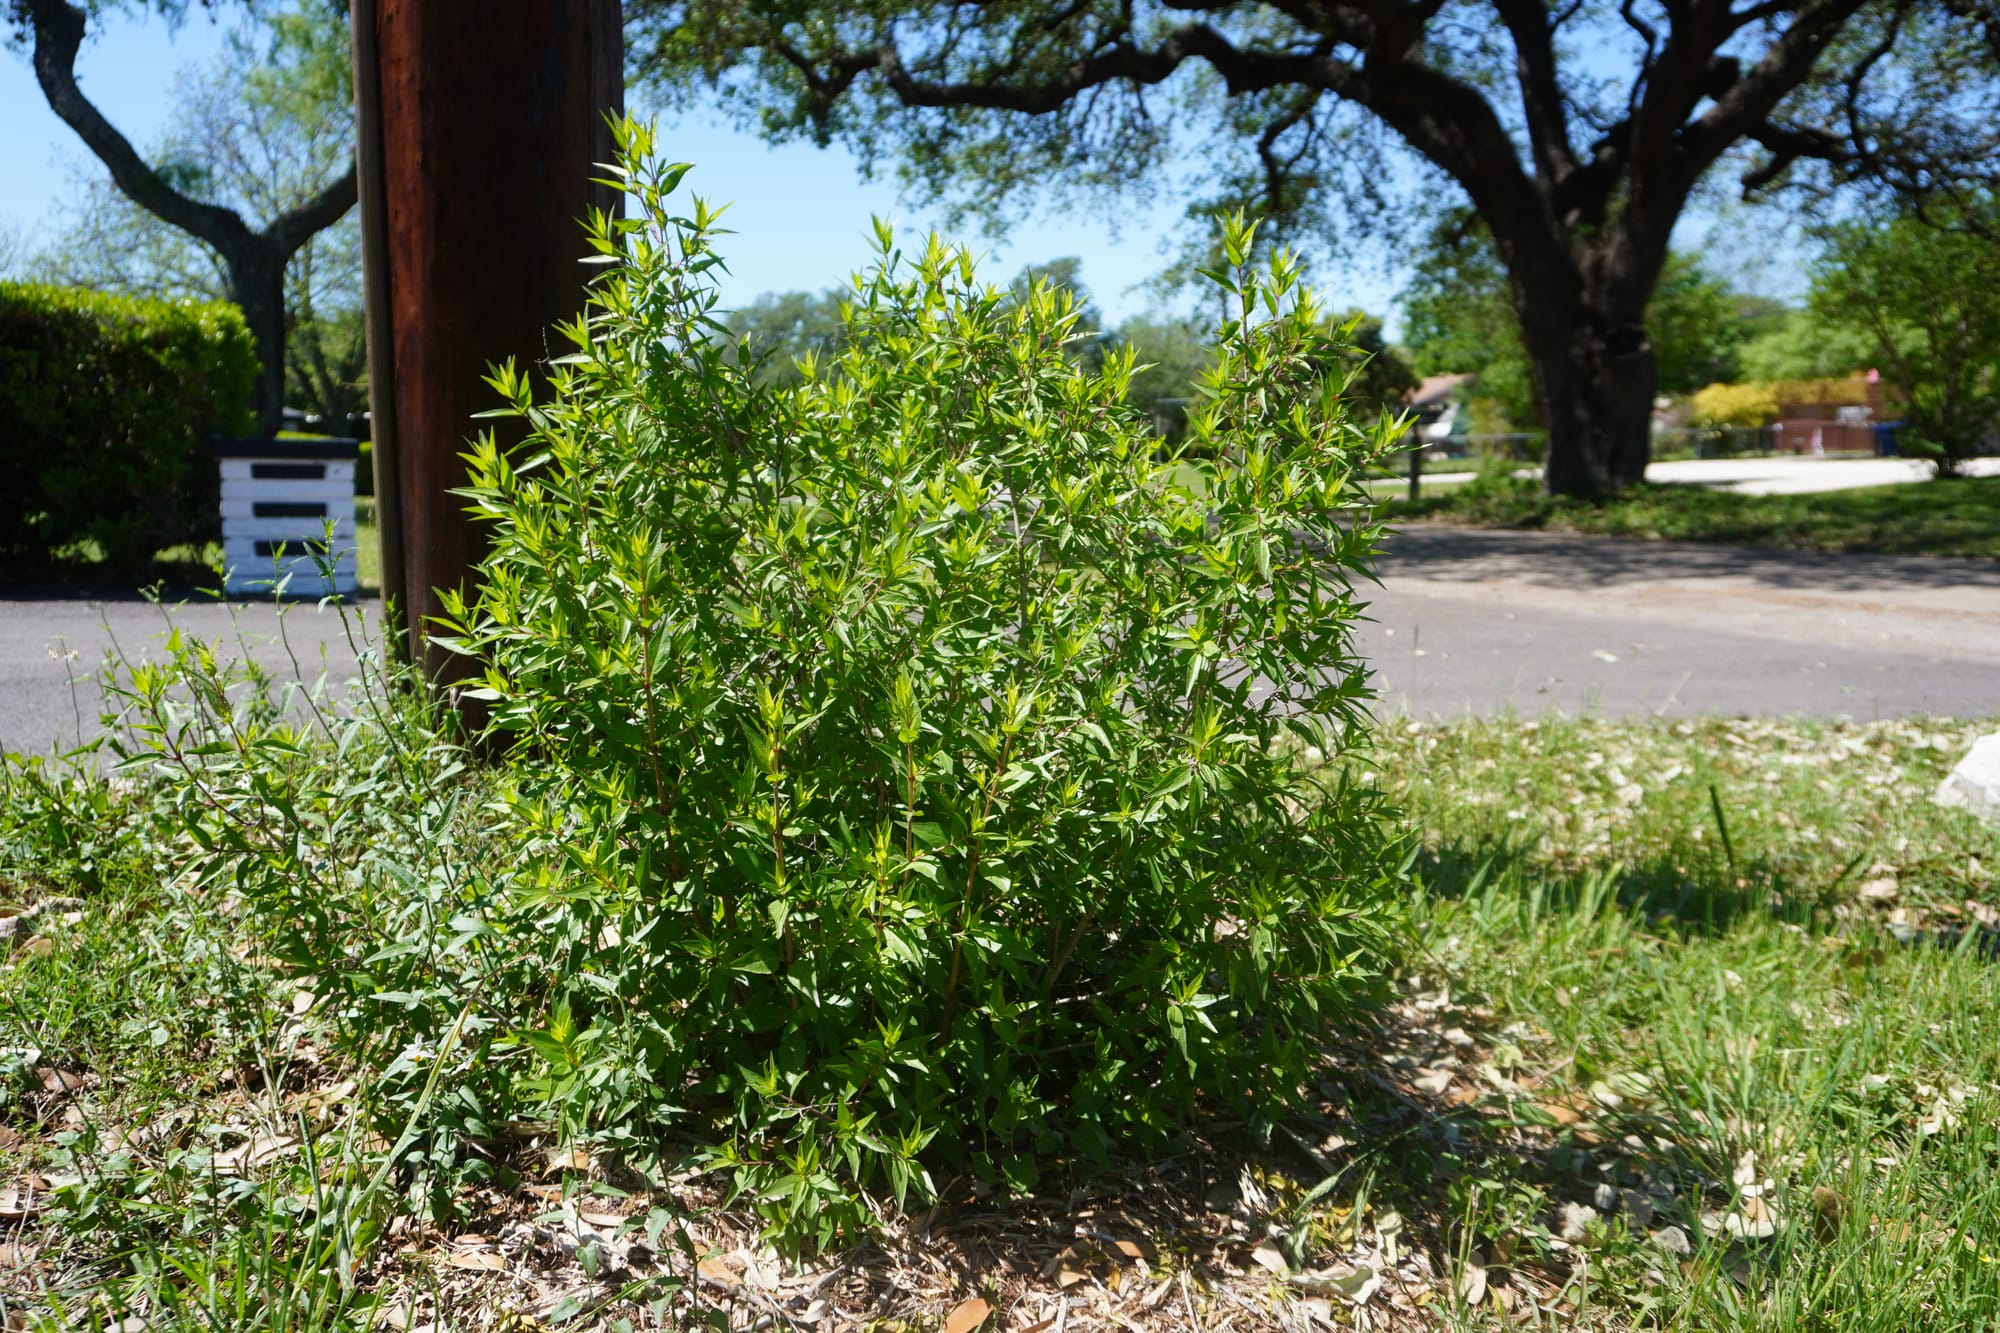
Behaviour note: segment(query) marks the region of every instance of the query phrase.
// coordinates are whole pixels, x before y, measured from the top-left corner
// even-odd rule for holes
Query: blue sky
[[[724,245],[731,272],[726,294],[733,301],[747,300],[761,292],[832,287],[868,258],[871,216],[889,216],[904,230],[926,230],[936,223],[939,211],[901,197],[892,180],[863,181],[853,158],[843,150],[794,145],[775,147],[719,124],[698,109],[677,115],[656,107],[660,115],[664,151],[696,165],[689,186],[712,201],[731,203],[725,224],[736,232]],[[1112,322],[1147,308],[1149,295],[1133,289],[1162,271],[1171,233],[1182,221],[1174,206],[1126,206],[1115,229],[1100,208],[1079,213],[1054,196],[1038,203],[1036,217],[997,240],[974,233],[965,237],[987,256],[981,270],[994,281],[1006,280],[1024,264],[1073,255],[1081,259],[1084,280]],[[111,120],[144,150],[168,115],[175,73],[221,51],[223,28],[198,10],[175,32],[157,19],[117,14],[98,25],[77,62],[81,84]],[[48,110],[24,52],[10,47],[0,57],[0,226],[33,244],[62,200],[73,195],[76,172],[101,170],[69,129]],[[1375,266],[1315,277],[1340,301],[1387,313],[1398,285]]]
[[[690,186],[712,201],[732,204],[725,222],[736,232],[723,246],[732,272],[724,293],[733,304],[766,291],[827,288],[867,259],[871,216],[886,215],[907,231],[934,226],[938,211],[901,197],[892,180],[862,181],[854,159],[841,149],[767,145],[754,136],[719,125],[699,109],[660,112],[665,151],[696,166]],[[982,270],[994,281],[1007,279],[1024,264],[1073,255],[1081,259],[1083,278],[1109,320],[1114,323],[1149,306],[1148,294],[1134,289],[1160,272],[1181,217],[1175,206],[1123,205],[1115,229],[1098,206],[1084,210],[1054,193],[1035,203],[1034,217],[1002,238],[967,236],[986,257]],[[144,150],[167,116],[176,72],[220,52],[224,29],[198,9],[176,32],[157,19],[115,14],[97,27],[79,59],[80,81],[107,116]],[[32,244],[61,200],[71,195],[76,172],[101,170],[76,138],[46,107],[25,53],[9,45],[0,58],[0,227]],[[1393,337],[1400,276],[1385,271],[1381,259],[1360,259],[1335,271],[1315,270],[1314,279],[1338,306],[1357,306],[1388,316]],[[1710,250],[1725,261],[1771,243],[1753,239],[1766,225],[1692,217],[1681,228],[1685,243],[1697,244],[1713,228],[1725,243]],[[1738,278],[1781,297],[1797,286],[1781,257],[1776,272],[1739,271]]]

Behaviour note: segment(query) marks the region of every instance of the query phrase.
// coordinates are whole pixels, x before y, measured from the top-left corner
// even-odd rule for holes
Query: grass
[[[1553,719],[1390,725],[1369,764],[1422,830],[1412,865],[1416,949],[1376,1027],[1330,1035],[1324,1079],[1275,1135],[1217,1119],[1173,1159],[1017,1204],[959,1196],[916,1226],[885,1214],[882,1246],[785,1268],[700,1180],[646,1181],[522,1126],[491,1126],[492,1171],[439,1209],[383,1164],[408,1125],[370,1123],[360,1110],[373,1069],[337,1052],[324,1006],[273,956],[225,878],[205,882],[173,811],[204,791],[185,781],[76,775],[17,758],[0,771],[0,901],[39,908],[0,947],[0,1301],[9,1327],[110,1327],[140,1317],[150,1329],[744,1326],[850,1319],[881,1328],[938,1328],[948,1311],[988,1299],[1007,1328],[1064,1304],[1153,1328],[1351,1324],[1358,1296],[1377,1327],[1547,1327],[1814,1330],[1991,1328],[2000,1312],[2000,963],[1977,948],[1999,898],[2000,836],[1927,795],[1982,728],[1966,723],[1619,722]],[[298,753],[361,784],[347,817],[369,820],[369,855],[418,861],[417,840],[499,868],[508,854],[478,841],[483,777],[411,748],[422,719],[365,699],[320,702],[378,712],[334,749],[304,738]],[[426,1096],[449,1097],[450,1033],[397,1059],[430,1070]],[[440,822],[411,835],[409,781],[442,794]]]
[[[1687,1328],[1860,1329],[1985,1327],[2000,1313],[2000,1050],[2000,963],[1972,947],[1936,948],[1953,927],[1991,921],[2000,890],[1990,870],[2000,842],[1991,829],[1929,806],[1928,791],[1980,728],[1908,722],[1836,727],[1740,721],[1666,724],[1476,723],[1405,736],[1386,772],[1426,821],[1428,852],[1421,870],[1435,984],[1533,1034],[1510,1064],[1527,1100],[1575,1123],[1557,1152],[1533,1168],[1491,1152],[1475,1167],[1483,1186],[1467,1200],[1483,1250],[1529,1250],[1565,1201],[1601,1212],[1581,1227],[1596,1258],[1604,1313]],[[1654,1237],[1676,1225],[1694,1249],[1677,1263]]]
[[[1688,485],[1643,485],[1620,497],[1597,504],[1542,495],[1535,482],[1503,476],[1490,476],[1429,494],[1415,504],[1392,498],[1383,511],[1393,522],[1427,521],[1657,539],[1708,541],[1797,550],[2000,558],[2000,478],[1936,481],[1800,495],[1752,496]]]
[[[375,498],[371,496],[356,496],[357,585],[364,595],[381,595],[381,554],[378,530],[375,523]]]

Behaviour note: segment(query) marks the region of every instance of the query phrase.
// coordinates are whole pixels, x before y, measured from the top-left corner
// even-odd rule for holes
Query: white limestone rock
[[[2000,732],[1981,737],[1940,785],[1934,795],[1934,802],[1943,807],[1965,809],[1989,821],[2000,821]]]

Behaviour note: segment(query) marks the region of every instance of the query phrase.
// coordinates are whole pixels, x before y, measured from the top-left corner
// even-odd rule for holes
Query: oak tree
[[[1863,179],[1917,191],[1988,169],[2000,135],[1990,63],[2000,27],[1986,0],[631,0],[627,16],[636,66],[664,91],[707,88],[772,134],[849,142],[870,162],[893,155],[916,183],[999,206],[1028,186],[1059,177],[1115,189],[1172,183],[1164,164],[1192,137],[1212,164],[1217,203],[1254,201],[1277,221],[1349,223],[1371,203],[1407,219],[1411,201],[1467,202],[1485,225],[1504,270],[1548,438],[1547,486],[1560,494],[1603,495],[1643,476],[1658,366],[1645,319],[1677,219],[1724,172],[1752,195],[1792,181],[1827,187]]]

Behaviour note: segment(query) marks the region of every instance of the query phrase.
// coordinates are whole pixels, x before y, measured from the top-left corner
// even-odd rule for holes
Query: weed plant
[[[333,1036],[379,1033],[368,1012],[332,1014],[301,968],[373,942],[365,921],[432,908],[484,853],[473,776],[440,716],[415,690],[392,691],[357,621],[346,619],[365,672],[356,688],[281,686],[237,644],[204,642],[171,629],[146,661],[105,663],[102,734],[76,753],[55,759],[7,754],[0,763],[0,883],[20,902],[80,894],[78,924],[14,958],[5,994],[9,1045],[22,1058],[0,1098],[0,1114],[34,1127],[70,1101],[48,1142],[29,1218],[46,1226],[39,1240],[63,1262],[39,1266],[44,1327],[109,1326],[131,1317],[163,1329],[368,1327],[380,1313],[366,1287],[389,1219],[444,1173],[427,1167],[438,1124],[461,1127],[465,1116],[447,1077],[463,1066],[434,1044],[406,1088],[394,1068],[420,1058],[388,1035],[339,1050]],[[451,949],[444,921],[433,919],[418,948]],[[360,1093],[352,1074],[374,1081],[388,1067],[380,1096]]]

